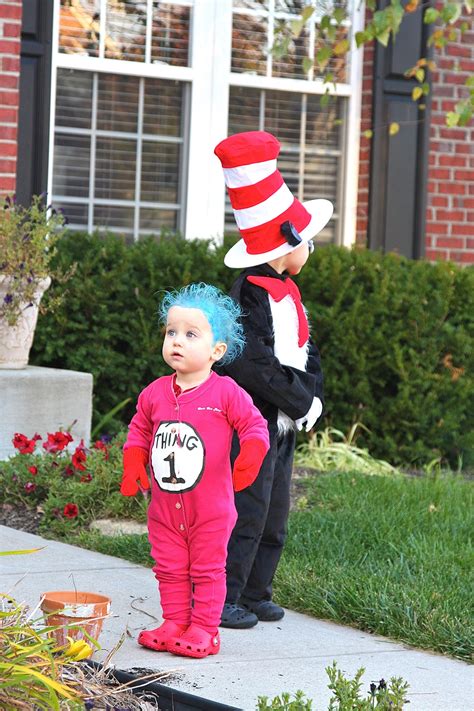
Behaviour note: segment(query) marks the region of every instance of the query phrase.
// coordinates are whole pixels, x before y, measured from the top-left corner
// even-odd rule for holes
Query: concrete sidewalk
[[[391,640],[289,611],[280,623],[261,623],[251,630],[221,630],[221,653],[198,661],[146,650],[136,643],[137,633],[144,628],[153,628],[161,622],[159,601],[156,584],[151,570],[120,559],[92,552],[6,527],[0,526],[0,550],[5,551],[45,546],[42,551],[28,556],[0,557],[0,591],[31,607],[36,606],[42,593],[51,590],[74,589],[106,594],[112,598],[111,616],[105,621],[100,640],[103,649],[94,655],[95,661],[102,661],[127,629],[126,639],[111,661],[117,669],[143,668],[177,672],[169,686],[198,696],[249,711],[254,711],[259,696],[273,697],[284,692],[295,693],[299,688],[312,700],[315,711],[326,711],[331,694],[327,687],[328,679],[324,669],[335,660],[342,671],[352,678],[361,665],[366,669],[362,688],[365,692],[372,681],[400,676],[409,683],[410,711],[474,711],[474,687],[472,667],[463,662],[411,648]]]

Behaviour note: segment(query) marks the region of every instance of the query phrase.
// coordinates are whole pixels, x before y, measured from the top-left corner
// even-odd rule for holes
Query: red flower
[[[93,448],[104,452],[104,456],[106,460],[109,458],[109,451],[107,445],[101,440],[99,440],[94,443]]]
[[[14,437],[12,441],[14,447],[18,450],[20,454],[29,454],[33,453],[36,445],[36,441],[42,439],[40,435],[36,433],[31,440],[24,435],[20,433],[15,433]]]
[[[70,519],[76,518],[78,515],[79,511],[77,505],[73,503],[69,503],[64,506],[63,512],[64,516]]]
[[[36,484],[31,482],[27,482],[24,486],[26,493],[32,493],[36,488]]]
[[[69,466],[65,466],[67,467],[64,470],[63,474],[65,477],[69,477],[74,476],[75,472],[73,468]]]
[[[80,482],[85,483],[85,482],[89,482],[92,480],[92,476],[90,473],[86,473],[80,477]]]
[[[82,438],[79,445],[76,449],[72,457],[72,465],[77,469],[81,471],[85,471],[87,469],[84,465],[87,459],[85,451],[85,447]]]
[[[38,473],[38,468],[35,466],[33,465],[28,467],[28,471],[32,476],[36,476]]]
[[[65,448],[73,439],[69,432],[64,432],[58,431],[53,434],[48,433],[47,441],[43,444],[43,448],[47,451],[51,453],[56,453],[65,449]]]

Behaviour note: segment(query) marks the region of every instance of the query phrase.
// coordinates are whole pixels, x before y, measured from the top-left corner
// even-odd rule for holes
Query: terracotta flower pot
[[[78,591],[51,591],[43,594],[40,606],[45,616],[48,625],[59,626],[57,630],[52,631],[59,645],[66,645],[68,636],[76,640],[84,638],[83,629],[94,639],[98,640],[102,627],[104,618],[108,616],[110,609],[111,599],[106,596],[90,592]]]
[[[0,369],[22,369],[27,366],[37,321],[40,301],[44,293],[49,287],[51,283],[50,277],[46,277],[38,282],[37,288],[31,305],[26,304],[17,322],[13,327],[4,320],[0,318]],[[9,278],[0,274],[0,300],[3,300],[11,288]]]

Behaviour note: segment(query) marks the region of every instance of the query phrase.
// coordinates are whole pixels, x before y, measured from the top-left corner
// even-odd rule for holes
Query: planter
[[[127,684],[132,692],[138,696],[146,695],[146,697],[152,696],[159,701],[159,707],[160,711],[244,711],[239,707],[231,706],[226,704],[207,699],[172,688],[158,682],[148,681],[142,681],[140,674],[135,674],[119,669],[106,669],[119,684]],[[102,669],[103,665],[97,662],[90,660],[86,660],[84,664],[97,671]]]
[[[104,618],[109,614],[111,601],[109,597],[90,592],[70,591],[51,591],[43,594],[40,605],[45,616],[47,625],[59,627],[51,632],[59,645],[66,645],[68,636],[76,640],[85,638],[84,631],[97,641],[101,631]]]
[[[20,317],[15,325],[11,326],[3,320],[0,320],[0,369],[24,369],[28,364],[29,355],[33,341],[38,316],[39,304],[44,293],[49,287],[51,283],[50,277],[39,280],[31,305],[25,304]],[[10,278],[0,274],[0,302],[1,304],[10,290]]]

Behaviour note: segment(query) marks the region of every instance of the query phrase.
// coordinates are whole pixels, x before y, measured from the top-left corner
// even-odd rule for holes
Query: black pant
[[[235,498],[238,518],[229,542],[226,568],[227,576],[227,592],[226,603],[236,603],[241,596],[255,601],[272,599],[272,581],[280,559],[286,537],[290,502],[290,486],[296,437],[292,430],[279,437],[270,432],[270,449],[266,456],[257,479],[252,486],[236,493]],[[236,456],[238,449],[233,443],[232,460]]]

